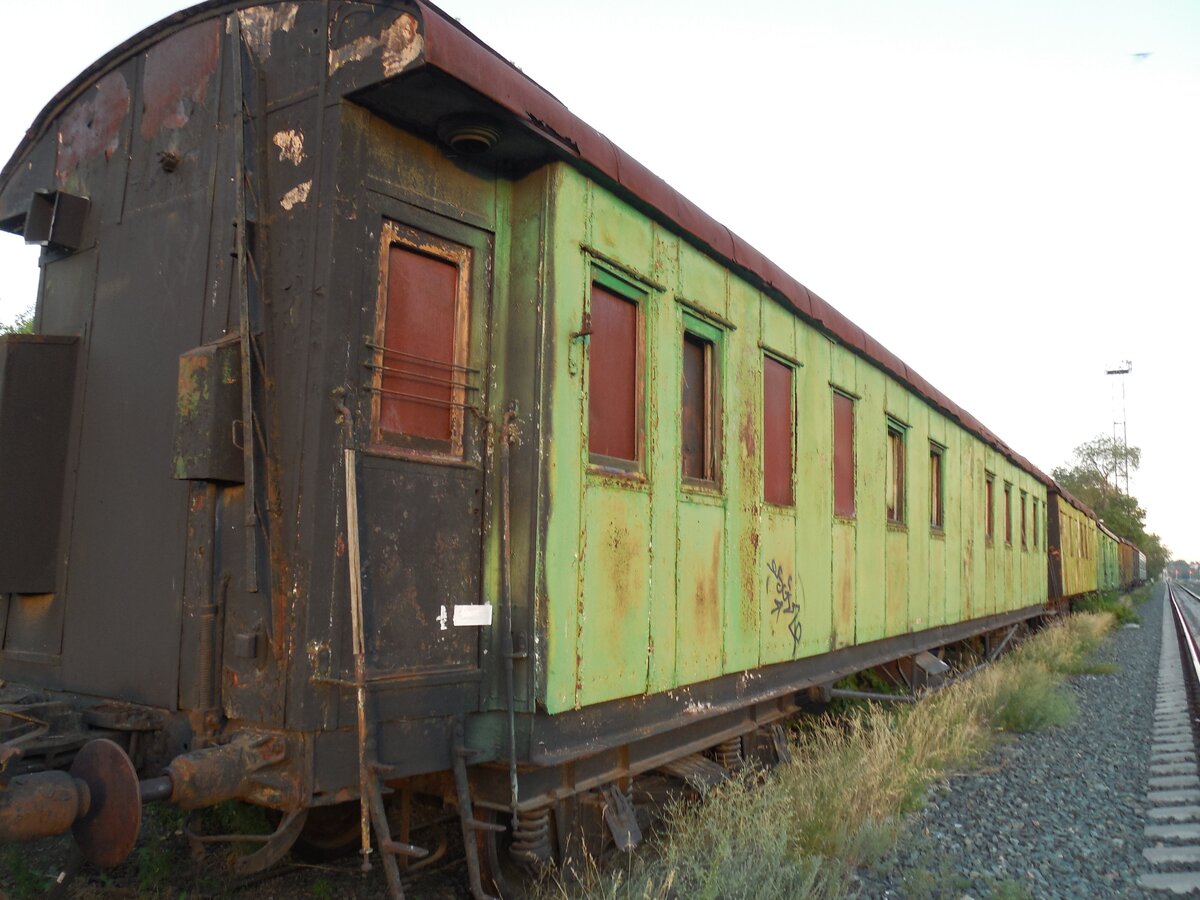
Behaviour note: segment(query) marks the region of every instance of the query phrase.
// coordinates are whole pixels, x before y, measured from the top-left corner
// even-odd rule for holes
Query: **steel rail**
[[[1167,595],[1172,607],[1179,639],[1188,696],[1194,719],[1200,697],[1200,646],[1192,629],[1188,624],[1176,595],[1174,588],[1179,586],[1167,581]],[[1183,590],[1192,597],[1200,601],[1200,597],[1185,588]]]

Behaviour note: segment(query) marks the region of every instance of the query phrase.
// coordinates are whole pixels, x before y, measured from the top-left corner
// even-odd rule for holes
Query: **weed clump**
[[[1139,589],[1141,594],[1136,593],[1124,595],[1117,591],[1109,591],[1091,594],[1075,602],[1075,609],[1082,613],[1107,613],[1114,617],[1118,625],[1139,624],[1140,618],[1133,608],[1145,599],[1146,591]]]

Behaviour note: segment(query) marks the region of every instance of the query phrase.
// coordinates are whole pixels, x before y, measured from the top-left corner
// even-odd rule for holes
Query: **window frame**
[[[760,418],[762,425],[762,487],[761,494],[764,503],[782,509],[795,509],[797,499],[797,457],[796,448],[799,419],[798,406],[797,364],[763,348],[762,353],[762,414]],[[767,455],[768,444],[766,432],[767,413],[767,368],[770,363],[780,366],[789,373],[789,387],[788,406],[790,419],[788,425],[788,457],[787,462],[789,497],[785,503],[767,497],[767,470],[768,466]]]
[[[583,444],[589,471],[597,473],[641,480],[645,478],[647,450],[646,421],[646,386],[645,381],[646,361],[646,308],[650,295],[649,290],[610,270],[593,262],[589,267],[585,298],[586,308],[585,326],[579,336],[588,338],[584,379],[590,399],[592,370],[590,339],[593,288],[597,286],[633,304],[636,309],[635,336],[634,417],[635,459],[629,460],[591,452],[591,419],[590,407],[585,409],[584,416],[586,426]]]
[[[831,497],[834,518],[850,521],[857,519],[857,416],[856,405],[859,398],[853,394],[835,386],[831,386],[831,411],[832,445],[830,453],[832,486]],[[849,502],[849,511],[839,510],[838,503],[838,397],[846,401],[849,414],[850,437],[848,450],[850,455],[848,471],[850,479]]]
[[[995,473],[985,469],[984,475],[985,481],[985,540],[987,544],[994,544],[995,536],[995,485],[996,477]]]
[[[386,456],[447,462],[465,462],[464,435],[468,390],[479,392],[480,386],[468,384],[476,370],[469,367],[471,343],[471,319],[474,246],[386,217],[382,220],[378,266],[378,296],[371,347],[370,380],[371,405],[370,450]],[[452,357],[449,367],[463,380],[451,386],[450,415],[450,438],[444,450],[439,439],[386,430],[381,426],[385,390],[383,386],[385,360],[391,251],[394,246],[453,265],[458,271],[455,301]]]
[[[930,527],[935,533],[943,534],[945,530],[945,456],[947,448],[934,440],[930,440]]]
[[[890,415],[886,417],[886,447],[887,467],[885,473],[885,513],[886,521],[889,526],[905,526],[907,522],[907,494],[906,475],[907,458],[906,437],[907,427]],[[897,449],[893,455],[893,447]]]
[[[1005,523],[1005,545],[1011,547],[1013,544],[1013,520],[1012,497],[1013,483],[1006,480],[1004,483],[1004,501]]]
[[[1020,525],[1021,545],[1022,549],[1028,549],[1027,512],[1028,496],[1027,491],[1021,488],[1019,497],[1020,503]]]
[[[681,328],[677,345],[679,354],[679,476],[682,486],[695,490],[718,493],[722,490],[723,452],[723,426],[722,391],[724,330],[717,325],[684,309],[681,314]],[[683,409],[684,355],[689,336],[704,346],[704,408],[707,416],[702,424],[705,444],[703,460],[704,478],[685,474],[683,448]]]

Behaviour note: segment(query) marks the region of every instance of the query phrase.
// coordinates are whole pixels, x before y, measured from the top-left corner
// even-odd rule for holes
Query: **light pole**
[[[1123,360],[1116,367],[1106,370],[1106,374],[1112,376],[1120,376],[1121,390],[1121,417],[1119,421],[1114,418],[1113,425],[1113,432],[1114,444],[1116,440],[1116,427],[1119,423],[1122,429],[1121,444],[1123,455],[1121,461],[1125,486],[1125,494],[1129,495],[1128,447],[1127,438],[1127,427],[1125,397],[1125,378],[1132,370],[1132,362],[1128,360]],[[1116,485],[1117,474],[1114,470],[1114,488]]]

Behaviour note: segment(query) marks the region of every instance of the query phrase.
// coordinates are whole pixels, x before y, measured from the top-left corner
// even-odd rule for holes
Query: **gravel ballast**
[[[1142,627],[1118,628],[1094,656],[1099,661],[1117,664],[1116,674],[1076,676],[1067,681],[1079,704],[1079,716],[1073,724],[1002,741],[975,772],[958,774],[933,786],[924,808],[906,823],[900,844],[883,862],[859,872],[862,897],[1086,898],[1155,896],[1137,887],[1136,878],[1150,868],[1143,857],[1147,786],[1165,591],[1160,584],[1138,610]]]

